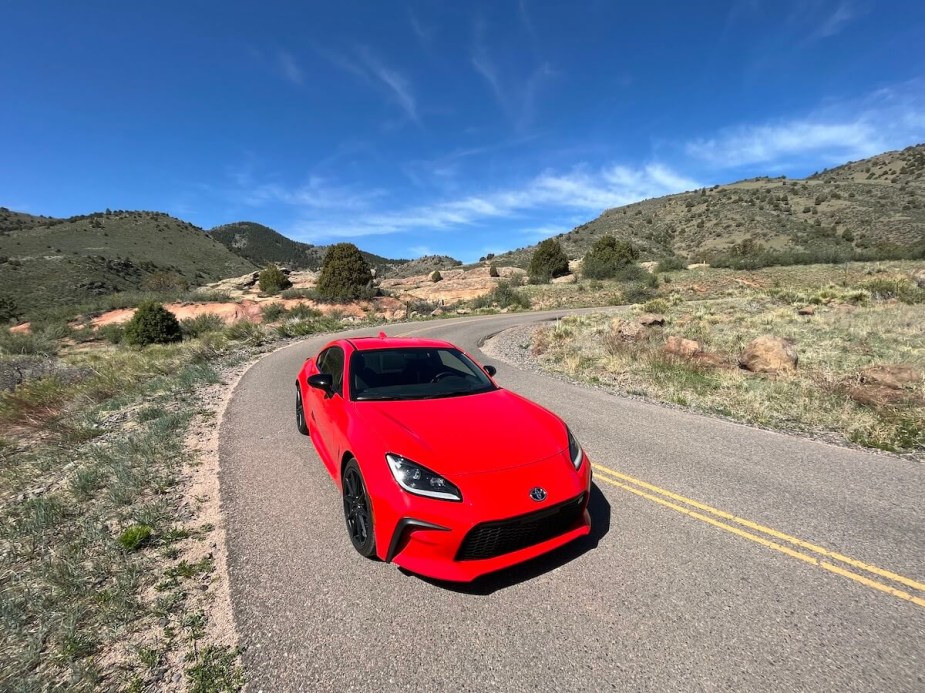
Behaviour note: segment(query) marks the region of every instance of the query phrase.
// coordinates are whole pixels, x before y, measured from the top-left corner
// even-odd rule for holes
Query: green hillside
[[[11,298],[24,315],[35,315],[58,306],[78,304],[104,294],[141,288],[155,276],[168,276],[197,285],[253,271],[256,265],[246,259],[232,253],[223,245],[193,225],[158,212],[110,212],[60,219],[36,217],[0,208],[0,295]]]
[[[216,227],[207,232],[213,237],[235,253],[258,265],[263,266],[270,262],[276,263],[294,269],[319,270],[328,246],[317,246],[292,240],[266,226],[254,222],[242,221]],[[361,251],[367,262],[379,272],[388,274],[392,269],[405,263],[406,261],[385,258],[371,253]]]
[[[925,144],[895,151],[818,173],[805,179],[759,178],[652,199],[605,211],[600,217],[557,237],[571,259],[581,258],[597,238],[608,234],[631,241],[639,247],[644,260],[678,255],[688,260],[721,263],[769,253],[784,257],[812,256],[835,259],[853,257],[886,257],[925,250]],[[527,267],[535,245],[495,256],[495,263]]]

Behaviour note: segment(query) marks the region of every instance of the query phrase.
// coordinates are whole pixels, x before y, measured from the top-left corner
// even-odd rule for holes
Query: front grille
[[[563,503],[531,513],[505,520],[482,523],[475,526],[468,532],[461,545],[456,557],[460,561],[492,558],[547,541],[574,528],[581,515],[586,495],[582,494],[577,497]]]

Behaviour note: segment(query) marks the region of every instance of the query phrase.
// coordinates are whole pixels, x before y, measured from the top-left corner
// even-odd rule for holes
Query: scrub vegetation
[[[228,367],[286,337],[345,328],[347,322],[298,305],[278,313],[273,326],[240,322],[227,327],[214,316],[201,316],[179,324],[182,341],[144,346],[130,345],[123,337],[129,330],[92,330],[73,320],[35,325],[33,333],[0,332],[0,662],[0,690],[157,690],[182,684],[195,691],[237,690],[243,683],[237,652],[209,641],[209,587],[215,567],[209,552],[214,527],[197,519],[196,509],[184,501],[184,478],[196,460],[185,444],[192,417],[209,415],[199,393]]]
[[[925,306],[925,263],[905,262],[770,268],[754,272],[708,269],[665,273],[650,299],[634,305],[621,317],[599,314],[569,317],[535,331],[530,348],[534,356],[549,370],[613,390],[761,426],[832,438],[878,449],[922,455],[925,451]],[[601,305],[624,302],[625,283],[582,281],[578,286],[546,287],[534,294],[534,305],[571,304]],[[764,334],[788,340],[799,355],[797,367],[770,373],[753,373],[738,366],[748,343]]]

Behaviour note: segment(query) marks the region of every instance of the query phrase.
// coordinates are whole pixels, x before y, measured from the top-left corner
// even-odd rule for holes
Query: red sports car
[[[386,337],[382,332],[377,338],[336,339],[302,365],[296,384],[296,416],[299,432],[310,435],[316,450],[341,490],[349,539],[360,554],[396,563],[412,572],[441,580],[464,581],[525,561],[589,533],[590,462],[563,421],[544,408],[496,385],[493,366],[482,367],[456,346],[443,341]]]

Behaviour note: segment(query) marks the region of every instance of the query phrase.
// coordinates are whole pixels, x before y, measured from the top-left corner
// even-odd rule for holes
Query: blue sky
[[[257,220],[295,239],[319,244],[349,239],[365,249],[395,258],[442,252],[465,260],[530,244],[588,221],[607,208],[654,196],[760,175],[802,176],[832,165],[925,141],[925,3],[919,1],[829,0],[713,2],[631,2],[572,0],[261,2],[150,1],[9,2],[0,7],[0,206],[60,217],[110,208],[163,210],[206,228],[237,220]]]

